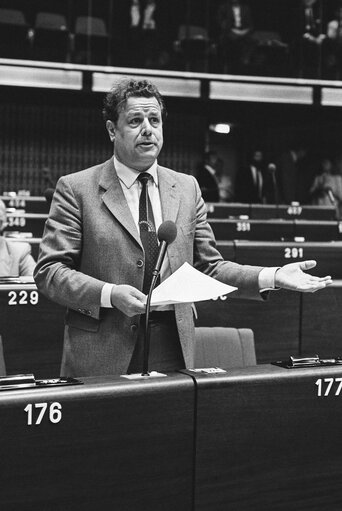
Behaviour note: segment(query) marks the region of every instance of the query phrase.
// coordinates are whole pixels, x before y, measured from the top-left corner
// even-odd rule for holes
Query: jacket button
[[[136,332],[138,328],[136,324],[132,324],[134,325],[131,325],[131,329],[132,333],[135,333]]]
[[[144,261],[140,259],[137,261],[137,266],[138,268],[142,268],[144,265]]]

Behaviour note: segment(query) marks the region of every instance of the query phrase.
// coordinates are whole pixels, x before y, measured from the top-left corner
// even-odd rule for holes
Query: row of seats
[[[96,57],[96,63],[105,65],[107,56],[108,33],[105,21],[101,18],[89,16],[77,16],[71,30],[67,23],[66,17],[62,14],[50,12],[38,12],[33,27],[29,26],[22,11],[15,9],[0,9],[0,56],[10,58],[31,58],[39,60],[45,60],[66,61],[68,53],[73,55],[73,61],[87,63],[83,55],[92,52],[92,58]]]
[[[333,206],[325,206],[303,205],[296,202],[291,204],[257,204],[235,203],[207,203],[208,218],[222,219],[231,219],[238,218],[243,219],[247,217],[250,219],[283,219],[328,220],[336,220],[336,208]]]
[[[292,241],[288,242],[252,241],[237,240],[233,241],[218,241],[217,246],[219,251],[225,260],[229,260],[241,264],[250,264],[260,266],[281,266],[288,263],[306,260],[317,260],[318,266],[310,272],[319,275],[330,275],[335,279],[342,279],[342,241],[325,242],[307,241],[298,242]],[[41,237],[24,238],[31,246],[32,255],[37,261]],[[10,239],[13,242],[19,242],[24,239],[18,235]]]
[[[232,240],[236,239],[245,240],[288,241],[299,239],[307,241],[323,241],[338,240],[342,239],[342,222],[335,220],[320,221],[308,220],[284,220],[280,219],[268,220],[230,219],[217,219],[211,218],[209,221],[217,240]],[[22,210],[15,210],[13,211],[8,211],[8,221],[7,232],[15,231],[32,233],[33,237],[41,237],[43,232],[48,213],[26,213]]]
[[[221,219],[247,219],[260,220],[264,219],[305,220],[321,220],[323,221],[336,220],[336,208],[332,206],[301,205],[298,203],[273,205],[269,204],[224,203],[207,203],[208,218]],[[48,213],[49,206],[45,198],[41,196],[22,195],[15,192],[9,192],[8,194],[0,196],[0,199],[4,201],[7,207],[21,209],[28,213],[32,212],[39,213]]]

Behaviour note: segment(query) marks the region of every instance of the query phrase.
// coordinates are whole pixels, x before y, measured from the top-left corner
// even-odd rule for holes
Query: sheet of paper
[[[155,289],[152,294],[151,305],[164,305],[178,303],[189,303],[217,298],[218,297],[233,292],[237,288],[218,281],[200,272],[187,263],[184,263],[181,267]]]

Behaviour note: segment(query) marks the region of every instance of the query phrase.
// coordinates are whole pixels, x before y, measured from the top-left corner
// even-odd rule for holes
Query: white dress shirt
[[[134,169],[128,167],[122,163],[114,156],[114,165],[124,194],[136,225],[139,233],[139,201],[142,185],[137,178],[140,172]],[[163,221],[158,182],[157,161],[155,161],[151,167],[145,171],[152,176],[148,183],[148,190],[153,212],[156,230],[156,232]],[[260,291],[263,291],[275,288],[274,281],[275,273],[278,268],[267,267],[262,269],[259,275],[259,285]],[[101,307],[112,308],[111,299],[111,292],[115,284],[106,283],[102,288],[101,299]],[[165,280],[171,273],[167,253],[161,269],[161,281]],[[158,307],[158,310],[167,310],[164,308]],[[169,305],[167,309],[171,309]]]

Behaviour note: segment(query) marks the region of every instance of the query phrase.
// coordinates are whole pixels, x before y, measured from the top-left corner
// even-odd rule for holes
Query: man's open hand
[[[313,260],[308,260],[306,261],[293,263],[285,265],[278,270],[277,271],[275,277],[275,286],[280,288],[304,292],[314,292],[324,288],[332,283],[332,279],[330,276],[322,277],[317,277],[304,272],[315,267],[317,263]]]

